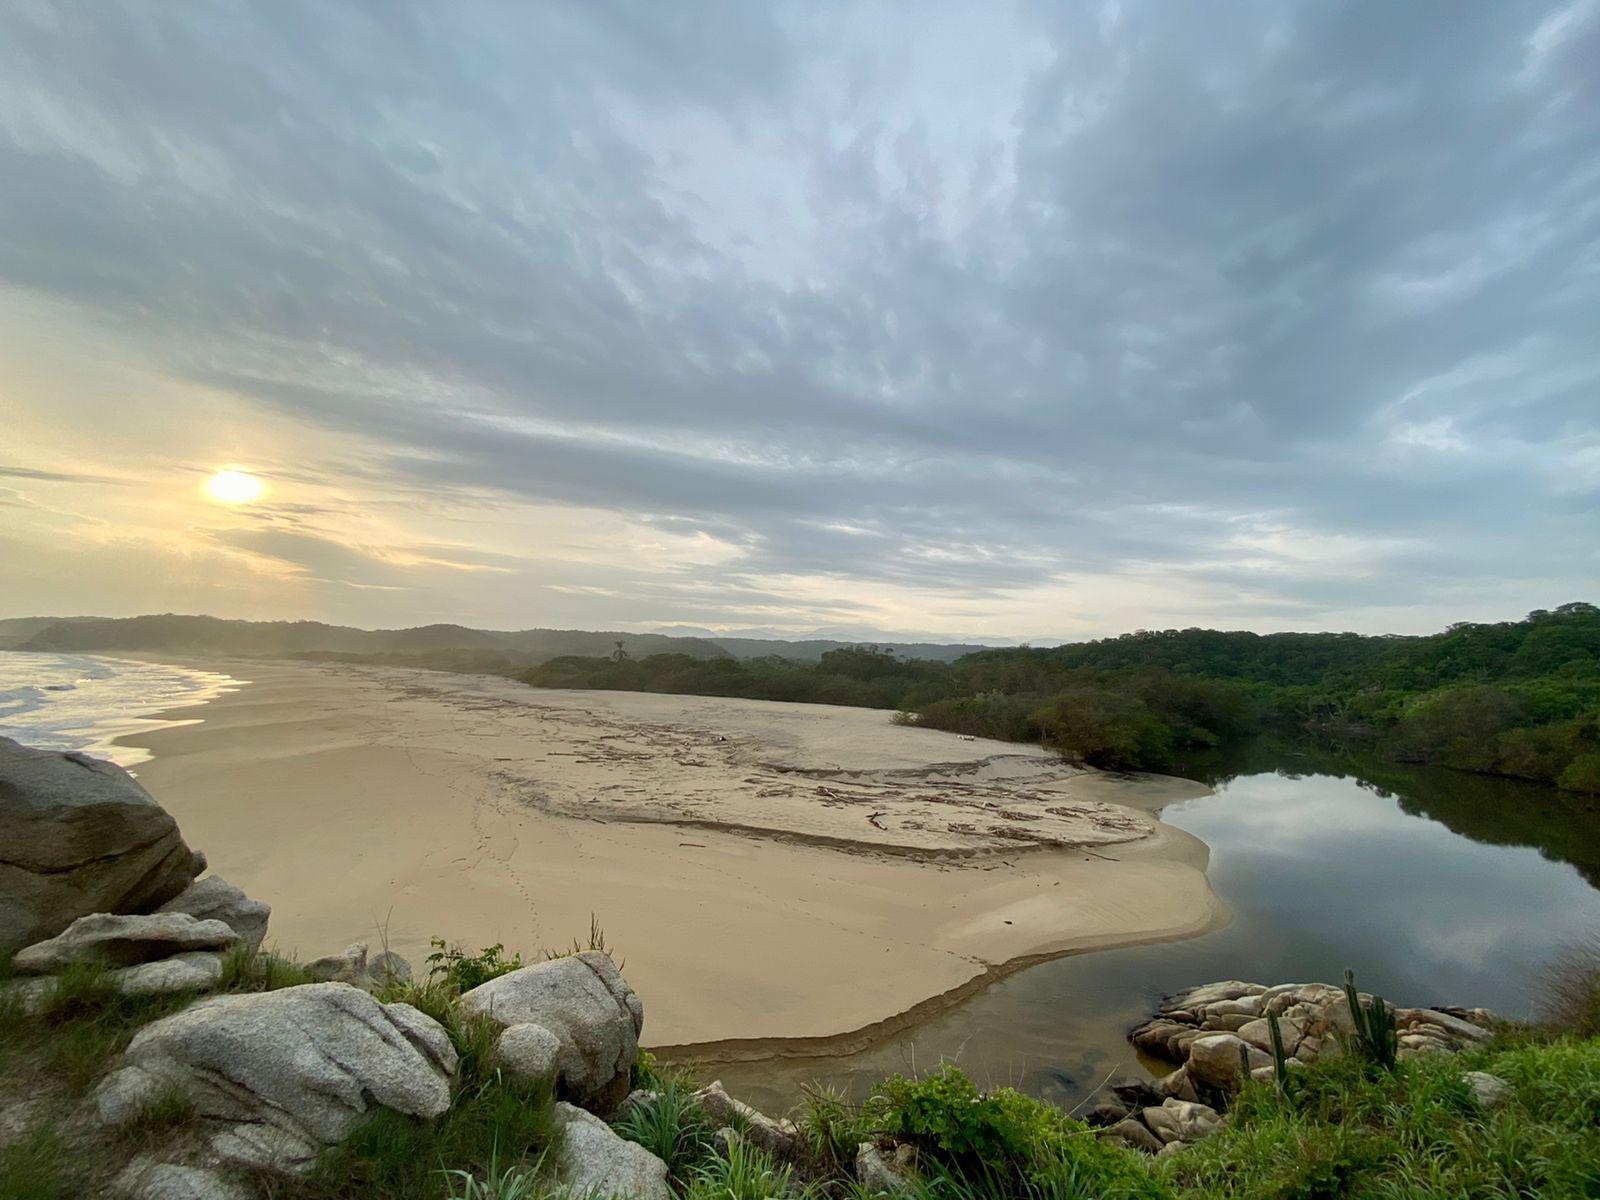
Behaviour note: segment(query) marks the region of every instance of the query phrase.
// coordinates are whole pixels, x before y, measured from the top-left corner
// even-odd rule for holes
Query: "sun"
[[[249,473],[234,469],[223,469],[210,476],[205,484],[205,490],[212,499],[224,504],[239,505],[251,503],[263,497],[266,491],[266,486],[263,480]]]

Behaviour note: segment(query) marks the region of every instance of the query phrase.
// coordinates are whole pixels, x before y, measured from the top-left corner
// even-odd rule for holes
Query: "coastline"
[[[420,965],[433,935],[475,947],[499,942],[526,955],[570,942],[595,917],[652,1001],[644,1041],[676,1056],[753,1057],[849,1050],[922,1020],[1023,965],[1066,954],[1191,936],[1224,925],[1229,915],[1206,881],[1204,844],[1158,820],[1162,806],[1207,792],[1189,781],[1077,771],[1036,750],[895,726],[879,711],[636,693],[546,692],[494,677],[444,675],[408,669],[182,658],[183,665],[241,675],[256,682],[207,703],[199,722],[127,735],[120,741],[153,753],[140,778],[223,876],[274,904],[273,940],[301,957],[331,952],[351,941],[385,942]]]

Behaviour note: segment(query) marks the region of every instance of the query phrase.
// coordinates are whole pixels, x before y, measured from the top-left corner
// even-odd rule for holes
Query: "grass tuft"
[[[236,945],[224,953],[222,976],[218,987],[219,991],[236,993],[273,991],[314,982],[310,974],[299,964],[271,952],[253,951],[242,945]]]
[[[654,1101],[634,1105],[613,1127],[619,1135],[642,1146],[665,1162],[673,1184],[683,1186],[705,1164],[712,1154],[712,1122],[691,1096],[687,1085],[678,1079],[662,1081]]]
[[[685,1200],[767,1200],[792,1194],[794,1180],[792,1167],[775,1165],[770,1156],[736,1135],[728,1144],[726,1154],[713,1156],[695,1170],[681,1194]]]

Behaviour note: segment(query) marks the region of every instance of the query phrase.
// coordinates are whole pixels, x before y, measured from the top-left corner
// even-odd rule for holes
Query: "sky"
[[[0,6],[0,616],[174,611],[385,626],[698,628],[1053,641],[1169,626],[1424,632],[1600,594],[1600,0],[1379,3],[572,3],[8,3]],[[206,486],[224,468],[259,479],[261,495],[223,503]]]

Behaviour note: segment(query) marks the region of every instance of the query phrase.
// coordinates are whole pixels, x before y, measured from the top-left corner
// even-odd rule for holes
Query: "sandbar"
[[[191,723],[121,738],[151,754],[136,772],[219,874],[274,906],[269,941],[304,959],[359,941],[386,944],[420,966],[436,936],[474,948],[498,943],[527,957],[587,939],[592,916],[646,1004],[645,1044],[670,1049],[851,1045],[966,993],[1014,965],[1057,954],[1191,936],[1225,923],[1228,912],[1207,883],[1205,845],[1158,820],[1162,806],[1207,793],[1190,780],[1086,771],[1040,749],[897,725],[881,710],[685,696],[533,689],[510,679],[381,667],[209,659],[191,663],[250,683],[180,714]]]

